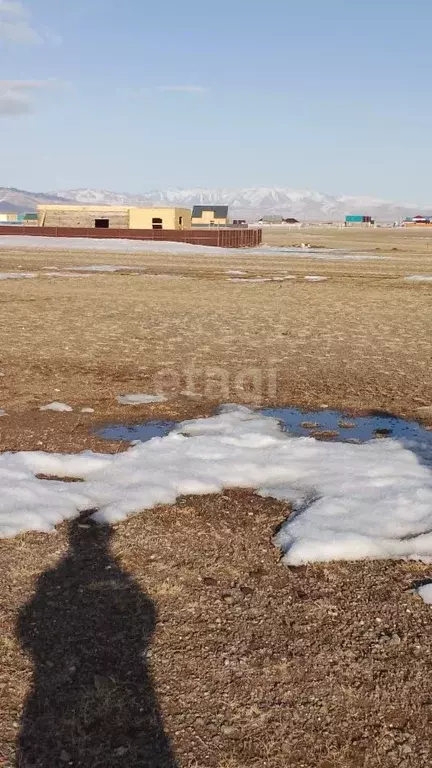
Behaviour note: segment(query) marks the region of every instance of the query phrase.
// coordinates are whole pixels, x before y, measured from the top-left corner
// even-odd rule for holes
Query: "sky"
[[[404,202],[432,203],[432,154],[428,145],[432,131],[432,100],[430,96],[432,2],[419,0],[411,10],[406,0],[266,0],[218,0],[212,3],[201,0],[72,0],[0,0],[0,130],[1,146],[0,185],[37,191],[60,190],[84,187],[137,193],[163,187],[216,187],[228,189],[259,186],[317,190],[331,194],[366,195]]]

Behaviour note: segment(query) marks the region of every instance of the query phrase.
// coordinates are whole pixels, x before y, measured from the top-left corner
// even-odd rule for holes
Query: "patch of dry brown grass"
[[[119,417],[127,412],[116,404],[117,393],[152,390],[155,386],[166,390],[176,411],[202,406],[203,410],[222,400],[316,406],[323,404],[346,409],[384,408],[415,416],[418,407],[432,402],[432,391],[428,369],[431,356],[431,285],[403,282],[402,275],[432,271],[429,254],[403,255],[371,262],[320,262],[305,258],[236,254],[231,257],[91,254],[13,252],[0,254],[0,269],[13,269],[17,262],[25,269],[88,263],[143,263],[151,275],[106,274],[75,280],[41,277],[36,280],[0,282],[0,371],[6,375],[0,379],[1,405],[14,413],[30,412],[49,400],[60,399],[76,406],[96,406],[97,415]],[[227,269],[246,269],[250,275],[294,274],[298,278],[280,283],[230,283]],[[263,384],[258,389],[239,382],[243,374],[260,375]],[[328,276],[327,282],[309,283],[302,279],[307,273]],[[278,390],[268,393],[268,369],[276,373]],[[197,398],[184,397],[192,370]],[[90,421],[87,417],[73,416],[75,428]],[[171,280],[159,280],[157,273],[172,276]],[[152,414],[153,410],[147,407],[140,412]],[[158,410],[164,416],[169,407]]]
[[[110,557],[149,601],[157,605],[158,621],[147,659],[164,724],[180,766],[225,766],[314,768],[328,766],[376,768],[428,768],[432,744],[430,729],[431,706],[428,671],[430,660],[430,609],[409,592],[414,582],[427,576],[429,568],[415,563],[337,563],[290,569],[278,565],[278,554],[269,541],[273,531],[287,513],[286,505],[239,491],[216,496],[183,499],[173,507],[161,507],[115,525]],[[20,715],[32,682],[32,666],[15,639],[16,620],[24,605],[34,596],[37,575],[62,569],[68,543],[68,525],[63,525],[56,537],[31,534],[0,544],[0,555],[5,575],[2,621],[7,633],[1,729],[4,746],[13,763],[13,748],[19,728]],[[98,678],[93,689],[90,684],[76,714],[75,725],[54,718],[60,742],[79,723],[92,722],[92,736],[79,742],[81,765],[117,764],[103,749],[123,718],[112,698],[113,686]],[[90,581],[84,574],[82,586],[96,615],[88,621],[102,620],[112,574],[101,580],[94,565]],[[137,738],[130,735],[123,745],[122,763],[131,766]],[[126,649],[132,627],[125,621],[115,643]],[[118,607],[126,603],[124,583],[110,595]],[[50,616],[64,616],[64,601],[52,601]],[[45,634],[55,651],[59,633]],[[71,637],[65,637],[64,654],[71,655]],[[106,649],[106,640],[101,634],[94,648]],[[107,712],[106,721],[94,721],[95,712]],[[74,587],[74,581],[62,584],[65,594]],[[70,685],[66,676],[56,696]],[[45,733],[40,735],[40,748],[46,749]],[[54,670],[63,657],[57,657],[53,651]],[[69,624],[69,633],[73,638],[77,625]],[[50,574],[47,585],[56,583]]]
[[[424,257],[429,260],[432,254],[432,229],[418,228],[383,228],[331,227],[309,226],[298,229],[277,227],[265,227],[263,231],[263,241],[271,245],[298,245],[304,243],[322,247],[354,250],[365,252],[386,253],[397,259],[405,257],[413,258]]]

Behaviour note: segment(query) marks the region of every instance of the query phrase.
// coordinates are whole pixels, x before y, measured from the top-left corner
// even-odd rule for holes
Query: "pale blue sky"
[[[416,202],[431,202],[432,155],[429,144],[432,133],[431,70],[432,3],[420,0],[411,9],[406,0],[265,0],[156,0],[0,0],[0,130],[2,153],[0,184],[38,190],[93,187],[135,192],[166,186],[283,186],[312,189],[337,194],[362,194]]]

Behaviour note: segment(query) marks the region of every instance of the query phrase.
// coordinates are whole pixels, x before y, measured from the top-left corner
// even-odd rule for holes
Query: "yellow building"
[[[224,227],[228,225],[228,206],[219,205],[213,206],[210,205],[206,206],[197,205],[193,207],[192,216],[192,226],[199,226],[203,227],[220,226]]]
[[[17,222],[18,220],[18,213],[16,212],[0,212],[0,224],[8,223],[13,222]]]
[[[191,213],[190,209],[184,208],[137,208],[129,208],[129,228],[134,229],[150,229],[179,230],[191,228]]]
[[[152,229],[175,230],[187,229],[191,227],[191,213],[189,209],[183,208],[151,208],[123,206],[79,205],[57,204],[59,205],[38,205],[38,219],[40,227],[97,228],[130,229]]]

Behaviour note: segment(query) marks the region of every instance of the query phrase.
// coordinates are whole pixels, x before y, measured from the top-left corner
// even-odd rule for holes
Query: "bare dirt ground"
[[[429,682],[431,609],[410,593],[411,586],[431,575],[429,567],[413,563],[351,563],[290,569],[281,566],[270,536],[289,513],[286,505],[238,491],[216,496],[191,498],[136,516],[114,527],[109,542],[91,528],[62,525],[57,535],[28,534],[0,543],[1,593],[0,752],[5,766],[174,766],[232,768],[299,766],[304,768],[393,767],[422,768],[430,765],[432,705]],[[28,252],[0,252],[0,272],[30,271],[93,264],[142,265],[144,274],[98,274],[80,279],[40,276],[31,280],[0,280],[0,405],[9,415],[0,419],[0,450],[119,450],[118,444],[103,442],[90,433],[97,423],[206,415],[220,401],[333,407],[353,412],[378,408],[415,418],[420,407],[431,404],[431,283],[405,282],[407,274],[432,274],[431,238],[426,232],[321,230],[267,231],[264,239],[272,245],[306,243],[364,251],[384,257],[370,261],[334,261],[279,255],[187,256]],[[166,391],[166,404],[126,408],[116,403],[118,393]],[[232,282],[227,271],[242,271],[252,278],[294,275],[296,279],[274,282]],[[39,406],[56,399],[74,406],[71,414],[40,413]],[[322,282],[305,281],[307,274],[328,277]],[[95,414],[80,414],[84,406],[95,408]],[[86,536],[95,536],[87,552]]]

